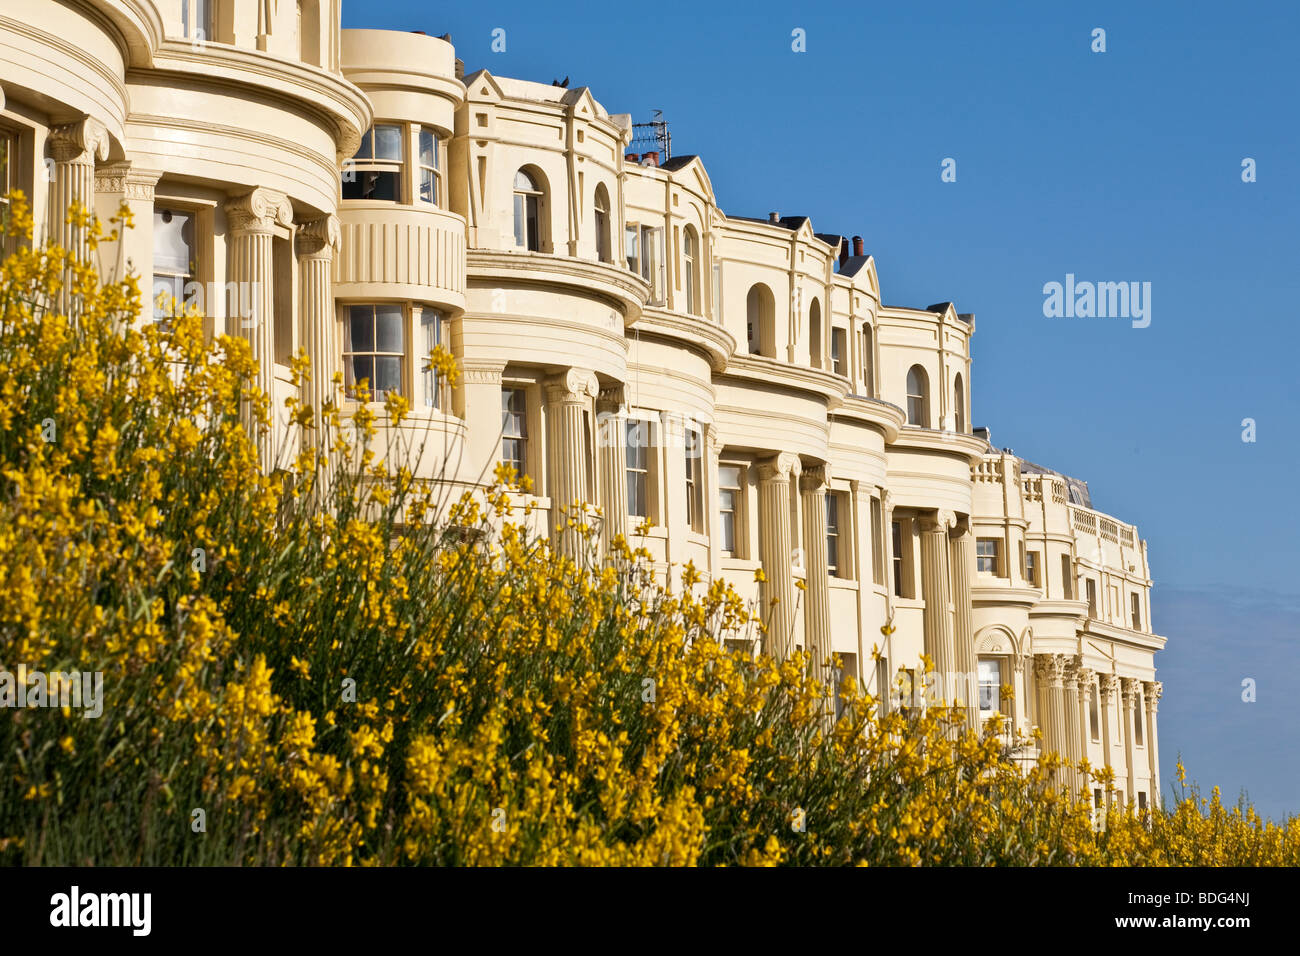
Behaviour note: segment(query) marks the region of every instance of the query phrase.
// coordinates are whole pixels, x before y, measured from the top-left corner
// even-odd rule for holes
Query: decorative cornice
[[[101,162],[108,160],[109,140],[107,130],[103,124],[87,115],[79,121],[54,127],[50,130],[48,140],[49,147],[54,159],[59,163],[78,162],[93,163],[97,160]]]
[[[232,234],[251,233],[268,233],[277,223],[288,228],[293,222],[293,213],[291,204],[285,194],[263,187],[258,187],[243,195],[228,200],[224,206],[227,214],[229,230]]]

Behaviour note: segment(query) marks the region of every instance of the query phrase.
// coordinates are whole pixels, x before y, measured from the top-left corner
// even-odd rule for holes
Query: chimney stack
[[[769,213],[769,222],[773,224],[778,224],[780,220],[780,216],[779,212],[774,211]]]
[[[847,237],[841,237],[839,253],[839,262],[842,267],[846,263],[849,256],[849,241]]]
[[[863,240],[861,236],[852,236],[853,248],[853,255],[856,257],[861,257],[864,255],[863,246]]]

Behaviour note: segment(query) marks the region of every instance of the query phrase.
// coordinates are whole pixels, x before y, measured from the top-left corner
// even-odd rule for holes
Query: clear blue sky
[[[1002,447],[1089,481],[1095,507],[1135,524],[1148,541],[1155,580],[1153,623],[1170,641],[1156,661],[1165,684],[1160,739],[1166,782],[1180,751],[1193,777],[1234,797],[1243,787],[1266,814],[1300,811],[1297,621],[1300,514],[1294,506],[1300,427],[1295,368],[1300,337],[1300,139],[1296,118],[1300,6],[1292,2],[1059,2],[777,3],[428,3],[421,0],[348,0],[343,25],[449,33],[467,67],[546,82],[567,75],[610,109],[644,121],[657,108],[670,123],[675,154],[701,154],[723,209],[734,215],[807,214],[818,231],[861,235],[878,265],[886,303],[919,306],[948,299],[975,318],[972,418]],[[1068,273],[1081,280],[1151,282],[1151,327],[1137,330],[1125,319],[1043,317],[1043,285]],[[1257,703],[1241,702],[1241,680],[1257,680]],[[1256,419],[1258,442],[1243,444],[1241,420]],[[1244,157],[1256,159],[1258,182],[1242,183]],[[940,164],[955,158],[957,182],[941,183]],[[506,29],[506,53],[490,51],[495,27]],[[1090,51],[1095,27],[1106,29],[1106,53]],[[807,52],[791,52],[794,28],[806,30]]]

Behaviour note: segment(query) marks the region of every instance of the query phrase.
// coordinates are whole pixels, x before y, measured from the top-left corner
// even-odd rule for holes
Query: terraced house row
[[[1041,727],[1044,747],[1114,768],[1122,797],[1144,807],[1159,796],[1154,655],[1166,640],[1151,631],[1147,549],[1134,527],[1092,509],[1084,484],[995,449],[972,421],[972,317],[946,302],[921,309],[884,305],[875,263],[859,237],[817,231],[807,217],[725,215],[700,157],[631,152],[631,118],[607,112],[589,90],[464,71],[449,40],[413,33],[341,29],[339,0],[0,0],[0,127],[5,159],[0,187],[25,190],[49,233],[74,247],[85,240],[64,214],[78,200],[107,218],[125,201],[138,225],[100,256],[107,271],[134,271],[202,307],[213,334],[247,335],[277,409],[293,390],[287,362],[303,348],[316,370],[304,400],[319,409],[333,371],[342,372],[352,402],[358,381],[408,397],[414,414],[379,437],[387,450],[400,438],[423,447],[419,470],[461,489],[483,485],[501,460],[528,476],[541,530],[557,530],[571,501],[600,507],[604,540],[623,533],[675,576],[687,562],[771,611],[764,647],[746,633],[732,639],[755,652],[837,654],[848,675],[904,707],[915,701],[897,692],[927,652],[947,692],[973,704],[972,720],[1001,711],[1022,734]],[[425,357],[438,342],[452,350],[463,372],[453,388],[427,369]],[[282,426],[262,447],[268,468],[293,456],[293,432]]]

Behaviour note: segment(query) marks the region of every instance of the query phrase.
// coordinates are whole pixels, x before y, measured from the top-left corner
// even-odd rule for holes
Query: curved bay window
[[[699,301],[700,297],[698,288],[700,267],[699,240],[693,226],[687,225],[684,232],[683,249],[683,277],[685,289],[686,306],[685,311],[695,316],[700,313]]]
[[[345,166],[342,176],[342,198],[346,200],[371,200],[400,202],[403,161],[403,135],[401,126],[394,124],[376,124],[363,136],[361,144],[352,158]]]
[[[594,218],[593,222],[595,234],[597,259],[602,262],[612,262],[612,242],[610,208],[610,202],[607,189],[604,184],[600,184],[596,187],[593,206]]]
[[[514,235],[516,247],[532,251],[541,251],[540,216],[540,207],[542,191],[534,177],[527,170],[521,169],[515,174],[514,185]]]
[[[345,315],[343,356],[346,395],[357,401],[363,382],[368,388],[368,401],[383,402],[388,393],[403,394],[403,369],[405,357],[405,310],[401,304],[347,305]]]
[[[441,205],[442,188],[440,182],[439,143],[435,131],[428,127],[421,127],[418,134],[418,195],[421,202],[436,205]]]
[[[928,397],[928,377],[923,367],[916,365],[911,368],[907,374],[907,418],[908,424],[930,428]]]

